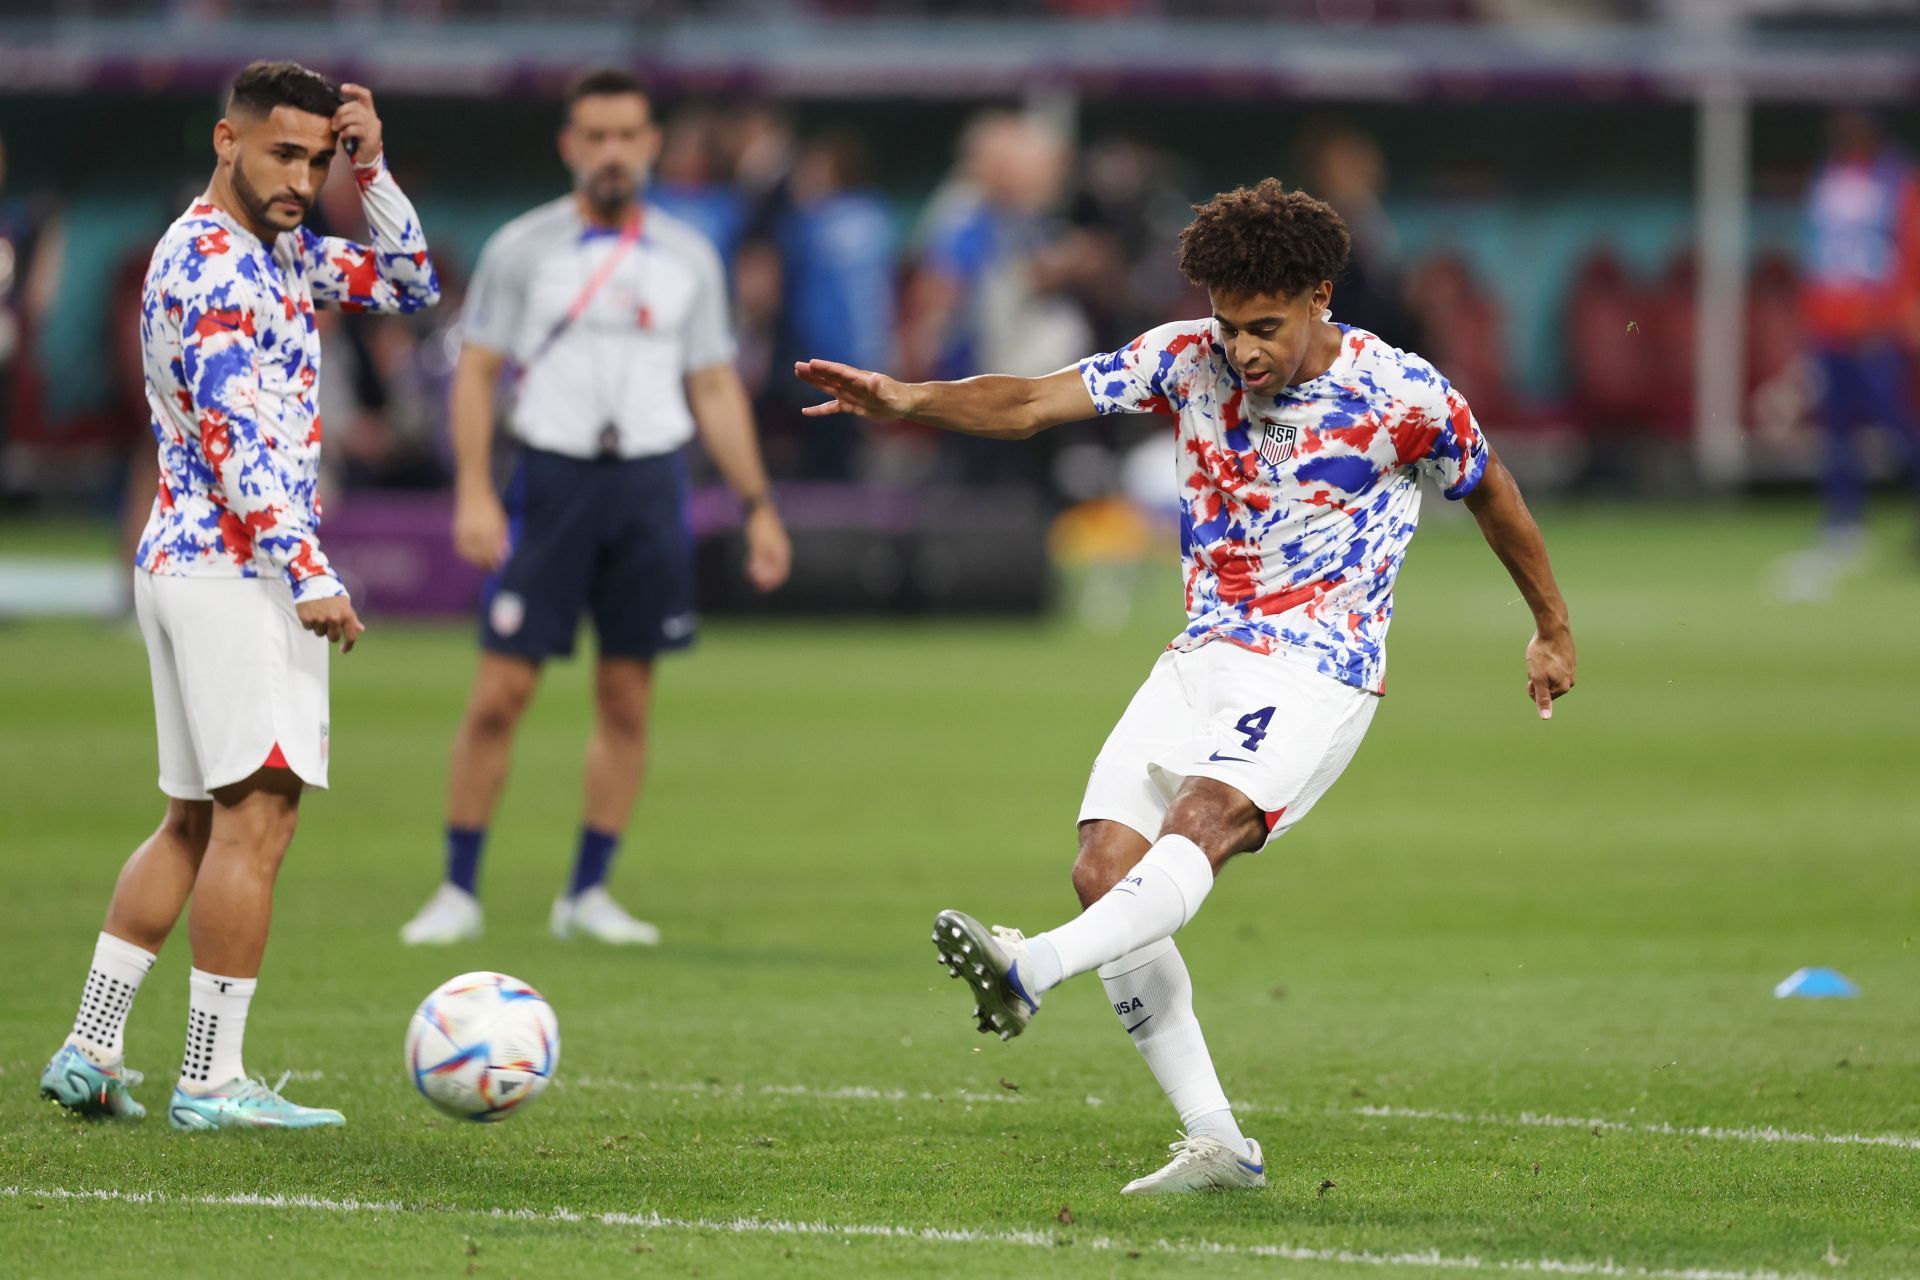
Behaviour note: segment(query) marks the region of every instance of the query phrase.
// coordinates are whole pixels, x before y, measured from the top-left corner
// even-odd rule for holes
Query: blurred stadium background
[[[20,1274],[1113,1274],[1205,1257],[1211,1274],[1321,1276],[1501,1269],[1742,1280],[1913,1275],[1920,1026],[1915,529],[1895,434],[1860,432],[1876,513],[1863,544],[1822,538],[1817,362],[1804,303],[1806,199],[1840,107],[1920,148],[1920,16],[1907,0],[0,0],[0,938],[0,1232]],[[1463,388],[1540,512],[1581,644],[1581,687],[1543,727],[1521,695],[1526,609],[1459,509],[1431,499],[1400,590],[1391,697],[1354,769],[1278,855],[1246,860],[1181,945],[1204,984],[1210,1042],[1273,1161],[1265,1198],[1138,1206],[1114,1194],[1166,1141],[1172,1118],[1091,988],[1061,993],[1042,1032],[980,1049],[925,950],[925,923],[944,904],[1027,925],[1067,911],[1072,817],[1088,760],[1178,619],[1165,422],[1111,419],[992,447],[899,425],[800,422],[789,356],[830,356],[923,376],[1045,371],[1203,307],[1175,270],[1172,242],[1194,200],[1270,173],[1338,204],[1357,243],[1334,313],[1429,355]],[[48,1116],[28,1086],[65,1019],[110,871],[159,813],[145,656],[124,614],[129,547],[154,487],[131,304],[154,239],[205,182],[221,89],[253,57],[293,58],[376,91],[395,172],[421,211],[447,300],[414,318],[325,316],[326,542],[373,629],[334,675],[335,791],[305,808],[247,1053],[352,1121],[317,1143],[181,1142],[162,1126],[87,1132]],[[490,232],[567,184],[552,147],[567,79],[609,61],[646,75],[669,133],[653,196],[708,230],[728,260],[743,362],[798,553],[795,581],[761,602],[740,585],[731,501],[709,478],[697,502],[707,612],[725,614],[660,682],[652,773],[615,882],[668,939],[644,956],[554,942],[543,923],[575,817],[589,665],[556,668],[528,722],[487,869],[488,937],[445,952],[400,948],[394,932],[437,875],[445,752],[471,671],[475,577],[451,553],[445,401],[464,281]],[[487,966],[521,974],[554,1000],[567,1046],[557,1087],[525,1121],[454,1133],[406,1090],[398,1050],[407,1010],[450,973]],[[180,942],[133,1017],[134,1059],[164,1089],[185,1003]],[[1801,965],[1834,965],[1860,985],[1859,1000],[1775,1001],[1772,985]],[[317,216],[351,234],[358,207],[337,176]]]
[[[205,179],[213,105],[236,64],[269,52],[375,87],[394,142],[392,164],[423,213],[448,297],[422,318],[327,318],[328,541],[374,612],[461,610],[475,585],[447,548],[445,398],[464,278],[489,232],[565,186],[552,146],[559,88],[581,67],[608,60],[639,69],[656,87],[669,138],[652,197],[708,231],[729,262],[746,374],[802,550],[798,580],[765,609],[1033,610],[1047,600],[1036,549],[1051,526],[1055,558],[1117,562],[1155,549],[1162,429],[1150,420],[1105,423],[1013,450],[847,421],[802,427],[788,359],[817,354],[921,376],[1045,371],[1202,305],[1174,268],[1171,244],[1193,200],[1269,173],[1333,200],[1356,232],[1355,270],[1337,293],[1336,314],[1431,356],[1465,390],[1531,494],[1616,501],[1812,490],[1823,450],[1799,296],[1805,197],[1837,104],[1871,109],[1889,139],[1920,139],[1920,26],[1911,0],[1056,0],[1043,4],[785,0],[6,0],[0,11],[0,497],[6,528],[137,526],[152,474],[130,307],[153,239]],[[115,610],[122,575],[45,577],[9,558],[0,610]],[[1862,437],[1869,474],[1892,481],[1901,459],[1890,436]],[[320,219],[350,233],[359,219],[349,186],[334,185]],[[709,610],[747,605],[734,574],[707,573]],[[718,496],[701,506],[701,530],[723,545],[732,513]]]

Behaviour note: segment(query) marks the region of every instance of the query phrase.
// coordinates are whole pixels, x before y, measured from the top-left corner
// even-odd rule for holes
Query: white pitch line
[[[821,1087],[801,1085],[768,1084],[755,1087],[704,1081],[678,1082],[648,1080],[634,1081],[616,1077],[562,1077],[554,1081],[555,1087],[565,1087],[742,1098],[750,1095],[772,1097],[794,1097],[825,1101],[946,1102],[1000,1104],[1021,1104],[1033,1101],[1013,1091],[988,1094],[958,1088],[946,1093],[855,1085]]]
[[[1524,1112],[1510,1116],[1388,1106],[1365,1106],[1352,1109],[1351,1114],[1373,1118],[1438,1121],[1494,1127],[1531,1127],[1570,1128],[1742,1142],[1830,1145],[1877,1146],[1920,1151],[1920,1137],[1895,1134],[1861,1134],[1798,1132],[1769,1127],[1729,1128],[1709,1126],[1685,1126],[1662,1122],[1631,1122]]]
[[[1329,1112],[1366,1118],[1440,1122],[1491,1127],[1571,1128],[1737,1142],[1882,1147],[1920,1151],[1920,1137],[1908,1135],[1805,1132],[1766,1127],[1685,1126],[1666,1122],[1639,1122],[1529,1112],[1507,1115],[1379,1105],[1369,1105]],[[559,1086],[726,1097],[792,1097],[824,1101],[955,1102],[966,1104],[1027,1104],[1056,1101],[1009,1091],[987,1094],[959,1088],[947,1093],[859,1085],[813,1086],[794,1084],[745,1085],[702,1082],[633,1081],[620,1078],[585,1076],[555,1080]],[[1235,1100],[1233,1107],[1244,1114],[1302,1114],[1301,1110],[1284,1104],[1260,1104]],[[1101,1100],[1088,1096],[1084,1105],[1101,1106]]]
[[[1131,1242],[1104,1236],[1088,1238],[1042,1231],[1009,1231],[739,1217],[728,1219],[680,1218],[653,1212],[596,1212],[567,1209],[443,1209],[386,1201],[250,1194],[184,1196],[161,1192],[3,1186],[0,1197],[141,1205],[294,1209],[341,1215],[372,1213],[419,1213],[493,1220],[610,1226],[745,1235],[879,1239],[1051,1249],[1064,1246],[1079,1250],[1261,1258],[1388,1268],[1398,1267],[1625,1278],[1629,1280],[1822,1280],[1806,1273],[1712,1268],[1654,1269],[1604,1261],[1546,1258],[1499,1259],[1443,1254],[1436,1249],[1408,1252],[1315,1248],[1277,1243],[1242,1245],[1207,1240]]]

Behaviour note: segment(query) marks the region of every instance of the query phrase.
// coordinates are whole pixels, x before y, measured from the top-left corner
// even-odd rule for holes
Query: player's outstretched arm
[[[989,374],[958,381],[904,383],[883,374],[825,360],[797,361],[795,375],[832,398],[827,402],[802,409],[807,417],[847,413],[885,420],[905,419],[965,434],[992,439],[1024,439],[1050,427],[1096,417],[1096,406],[1075,365],[1036,379]]]
[[[1536,631],[1526,650],[1527,692],[1542,719],[1552,718],[1552,701],[1570,690],[1575,684],[1576,654],[1566,606],[1555,581],[1542,534],[1526,506],[1513,476],[1490,450],[1484,475],[1465,501],[1490,547],[1504,564],[1533,613]]]
[[[382,127],[369,89],[349,83],[341,88],[346,100],[333,117],[334,133],[349,154],[373,242],[369,247],[339,237],[321,237],[301,228],[302,261],[316,302],[337,305],[343,310],[408,314],[436,304],[441,291],[416,211],[386,167]]]

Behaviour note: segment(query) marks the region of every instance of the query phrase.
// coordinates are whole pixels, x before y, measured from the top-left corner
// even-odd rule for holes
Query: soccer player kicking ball
[[[1417,523],[1422,473],[1467,506],[1532,609],[1536,630],[1526,649],[1527,690],[1542,720],[1574,682],[1574,645],[1540,532],[1462,398],[1426,360],[1327,317],[1334,284],[1346,265],[1350,236],[1331,207],[1270,179],[1207,201],[1180,239],[1181,268],[1210,295],[1212,317],[1157,327],[1121,349],[1038,379],[992,376],[917,385],[819,360],[796,365],[797,375],[834,398],[805,412],[908,419],[985,438],[1018,439],[1099,413],[1154,411],[1174,415],[1188,625],[1158,660],[1097,757],[1081,809],[1073,882],[1084,909],[1076,919],[1032,938],[947,910],[936,917],[934,939],[941,961],[974,989],[979,1030],[1008,1038],[1025,1030],[1050,988],[1093,969],[1186,1130],[1169,1164],[1123,1188],[1130,1195],[1264,1186],[1262,1149],[1239,1130],[1193,1012],[1191,979],[1171,936],[1196,915],[1226,861],[1276,839],[1309,812],[1353,757],[1382,694],[1393,582]]]
[[[139,548],[133,590],[154,686],[160,789],[169,797],[166,818],[120,871],[72,1032],[39,1079],[42,1095],[77,1113],[139,1119],[145,1110],[128,1092],[141,1077],[123,1066],[123,1027],[137,991],[190,896],[190,1009],[185,1054],[168,1117],[176,1129],[301,1128],[343,1124],[339,1111],[296,1106],[244,1070],[241,1042],[265,947],[276,873],[293,836],[303,786],[327,786],[328,642],[349,652],[364,628],[316,539],[320,422],[314,397],[321,356],[313,308],[410,312],[434,304],[439,289],[415,212],[387,171],[371,93],[286,63],[253,63],[237,77],[213,138],[218,162],[209,190],[173,223],[155,250],[144,284],[140,321],[146,388],[161,463],[157,497]],[[301,226],[340,146],[348,150],[373,238],[371,247],[317,236]]]

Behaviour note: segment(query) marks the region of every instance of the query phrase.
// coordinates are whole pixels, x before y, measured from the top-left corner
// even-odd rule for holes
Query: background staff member
[[[455,537],[461,556],[493,572],[483,604],[481,656],[467,711],[454,740],[448,798],[446,880],[401,933],[407,943],[447,943],[480,935],[483,921],[475,889],[485,833],[506,776],[513,734],[547,658],[571,656],[581,613],[591,613],[598,640],[595,725],[587,747],[584,812],[573,875],[551,912],[556,936],[580,932],[605,942],[654,944],[660,933],[613,902],[604,883],[641,782],[652,663],[658,653],[690,645],[697,623],[683,447],[697,429],[718,470],[745,508],[749,579],[762,591],[784,582],[792,559],[789,540],[771,500],[744,389],[734,369],[723,269],[712,247],[695,231],[638,196],[661,144],[644,88],[624,71],[587,73],[569,90],[559,148],[575,190],[508,223],[485,246],[472,283],[450,406],[457,458]],[[515,368],[515,397],[508,416],[523,448],[504,505],[491,486],[490,442],[500,375],[510,360]]]

